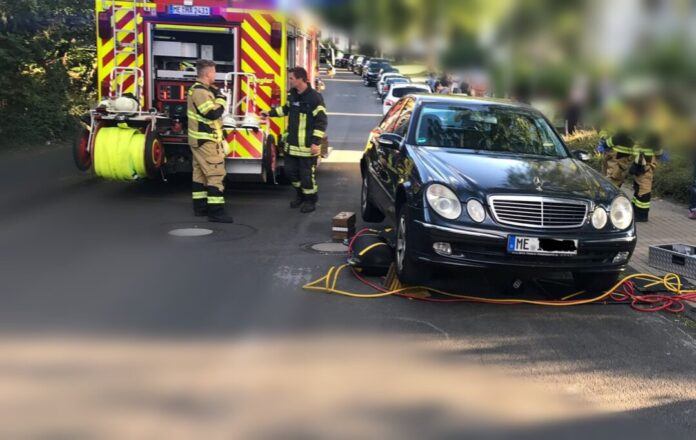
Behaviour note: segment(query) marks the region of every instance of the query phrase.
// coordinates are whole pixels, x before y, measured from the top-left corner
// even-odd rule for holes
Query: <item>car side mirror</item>
[[[379,145],[385,148],[392,149],[399,149],[402,141],[402,137],[398,135],[391,133],[384,133],[378,137],[378,141]]]
[[[591,155],[587,152],[583,150],[572,150],[571,153],[574,158],[583,162],[587,162],[591,160]]]

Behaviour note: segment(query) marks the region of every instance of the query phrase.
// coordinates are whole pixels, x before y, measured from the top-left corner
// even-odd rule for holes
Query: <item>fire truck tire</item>
[[[73,157],[76,167],[81,171],[88,171],[92,165],[92,156],[88,146],[90,131],[86,128],[82,128],[76,137],[73,146]]]
[[[265,183],[272,184],[276,184],[275,174],[276,176],[277,162],[277,149],[273,135],[268,135],[264,143],[263,156],[263,178]]]
[[[152,179],[156,178],[159,174],[164,161],[165,154],[163,145],[157,133],[152,131],[147,127],[144,152],[145,166],[147,176]]]

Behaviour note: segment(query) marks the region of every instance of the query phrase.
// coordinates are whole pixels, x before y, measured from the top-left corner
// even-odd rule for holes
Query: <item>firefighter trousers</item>
[[[635,216],[637,220],[647,220],[650,207],[651,193],[654,174],[657,164],[655,156],[647,156],[646,161],[645,172],[638,176],[634,176],[634,195],[632,202],[634,206]],[[630,168],[635,156],[611,151],[606,154],[606,177],[616,186],[620,188],[628,177]]]
[[[216,187],[220,192],[224,192],[224,181],[226,174],[224,160],[224,153],[222,145],[215,142],[206,142],[200,146],[191,148],[192,154],[193,182],[201,184],[205,187]]]
[[[316,170],[318,158],[314,157],[295,156],[286,154],[285,159],[285,173],[294,188],[300,188],[304,195],[315,195],[319,192],[316,180]]]
[[[226,174],[224,160],[224,153],[222,145],[215,142],[207,142],[198,147],[191,147],[192,155],[192,195],[194,208],[194,212],[198,215],[205,215],[210,205],[224,205],[224,181]]]

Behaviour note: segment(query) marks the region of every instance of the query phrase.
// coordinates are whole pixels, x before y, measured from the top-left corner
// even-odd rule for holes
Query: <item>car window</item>
[[[429,91],[428,89],[420,87],[401,87],[399,88],[395,88],[392,92],[392,96],[396,98],[400,98],[405,96],[409,94],[418,93],[428,93]]]
[[[392,132],[401,136],[405,137],[407,132],[412,113],[413,111],[414,103],[413,99],[406,99],[404,102],[403,109],[398,118],[392,131]]]
[[[400,101],[393,105],[390,109],[381,123],[379,127],[382,132],[391,132],[398,118],[400,112],[405,102],[406,101]]]
[[[424,106],[420,114],[416,134],[416,145],[455,148],[504,153],[560,157],[567,157],[567,152],[560,141],[544,118],[539,114],[531,110],[497,105],[437,105],[433,104]]]

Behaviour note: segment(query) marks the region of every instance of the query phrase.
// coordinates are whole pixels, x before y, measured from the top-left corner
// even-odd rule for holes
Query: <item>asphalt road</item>
[[[100,437],[105,429],[119,439],[137,432],[132,419],[151,429],[180,427],[185,434],[211,429],[253,437],[311,438],[342,437],[460,438],[466,434],[497,439],[513,433],[521,438],[654,437],[691,438],[696,430],[696,332],[693,324],[667,314],[639,313],[620,305],[590,305],[571,308],[424,303],[394,297],[364,300],[303,291],[301,286],[343,262],[344,257],[308,251],[308,244],[330,241],[331,217],[341,211],[359,212],[359,169],[355,162],[370,130],[380,119],[381,105],[355,75],[342,72],[326,83],[330,143],[336,151],[319,169],[320,204],[316,212],[305,216],[287,206],[294,191],[289,187],[230,184],[226,196],[237,224],[211,226],[192,217],[186,178],[168,182],[128,184],[104,182],[73,169],[69,149],[48,148],[6,156],[0,162],[0,277],[0,386],[17,391],[0,399],[0,432],[39,436],[47,432]],[[211,227],[212,236],[182,241],[169,240],[167,232],[178,227]],[[478,283],[464,275],[452,279],[461,292]],[[348,276],[340,284],[347,289],[366,290]],[[181,375],[161,387],[152,385],[174,371]],[[60,407],[67,412],[59,417],[49,417]]]

